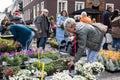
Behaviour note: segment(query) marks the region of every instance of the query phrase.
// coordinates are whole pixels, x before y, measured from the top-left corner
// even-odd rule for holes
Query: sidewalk
[[[120,80],[120,72],[112,73],[106,71],[103,73],[101,73],[100,78],[99,80]]]

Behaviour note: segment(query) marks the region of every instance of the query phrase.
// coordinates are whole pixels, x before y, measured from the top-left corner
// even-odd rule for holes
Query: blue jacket
[[[31,29],[24,25],[18,24],[14,24],[10,26],[10,30],[13,35],[14,35],[14,39],[19,42],[23,45],[25,45],[27,40],[30,38],[32,31]]]
[[[69,17],[60,16],[57,22],[57,25],[58,27],[64,23],[64,21]]]

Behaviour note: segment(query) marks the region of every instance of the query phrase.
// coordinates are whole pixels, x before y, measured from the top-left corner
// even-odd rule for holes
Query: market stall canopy
[[[72,15],[79,15],[84,11],[88,13],[86,14],[95,15],[102,14],[102,11],[100,11],[96,9],[88,8],[84,8],[86,9],[80,9],[82,10],[75,11],[69,14]]]

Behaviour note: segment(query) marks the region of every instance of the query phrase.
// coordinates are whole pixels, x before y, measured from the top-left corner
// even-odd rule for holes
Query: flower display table
[[[98,61],[100,62],[104,65],[107,71],[112,72],[120,72],[120,52],[107,50],[101,50],[100,52],[99,50]]]

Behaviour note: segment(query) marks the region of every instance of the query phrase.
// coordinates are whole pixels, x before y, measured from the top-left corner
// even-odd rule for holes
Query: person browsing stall
[[[65,22],[64,26],[66,31],[70,33],[74,33],[76,34],[78,49],[77,47],[77,52],[75,57],[74,60],[68,63],[69,67],[70,67],[81,58],[84,53],[85,49],[88,48],[87,61],[88,62],[95,62],[97,58],[98,52],[100,49],[103,37],[103,33],[97,28],[96,28],[89,24],[81,22],[79,22],[76,24],[75,20],[71,18],[68,18]]]
[[[14,39],[13,46],[15,43],[15,41],[17,41],[21,43],[23,51],[24,50],[29,50],[30,49],[30,45],[32,41],[33,37],[34,39],[35,32],[31,29],[28,27],[24,25],[19,24],[15,24],[11,22],[7,22],[5,25],[6,29],[10,30],[12,34],[13,36],[14,34]]]

